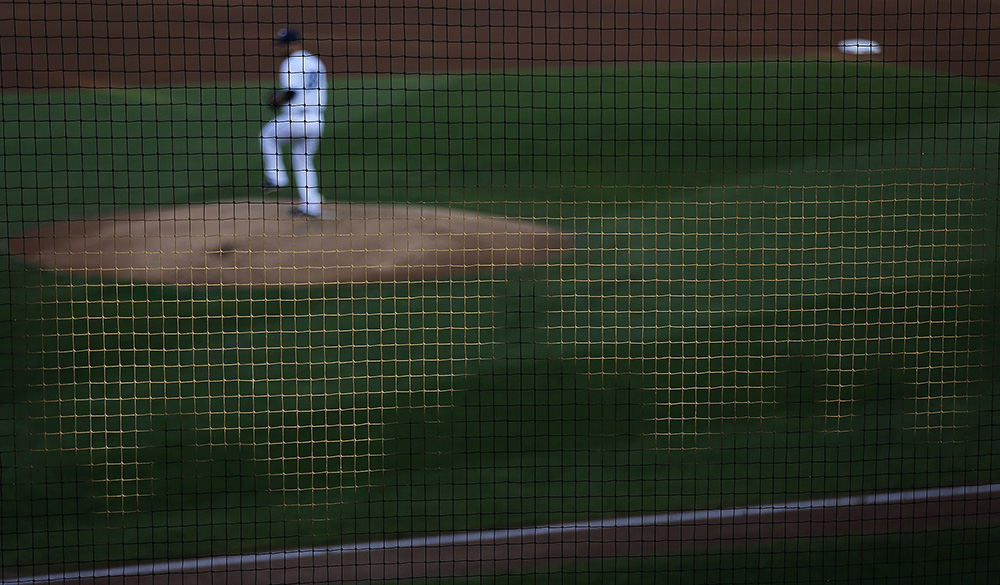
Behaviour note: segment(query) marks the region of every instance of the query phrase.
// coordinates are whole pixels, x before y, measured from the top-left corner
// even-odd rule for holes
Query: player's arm
[[[296,56],[291,56],[283,62],[279,71],[278,81],[279,88],[270,94],[268,98],[268,103],[275,109],[279,108],[290,102],[304,87],[304,65],[303,58]]]

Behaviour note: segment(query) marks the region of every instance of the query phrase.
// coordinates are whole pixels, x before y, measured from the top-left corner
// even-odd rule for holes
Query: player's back
[[[306,51],[297,51],[289,56],[282,64],[280,74],[280,80],[285,89],[293,91],[294,95],[287,105],[290,116],[298,114],[307,117],[322,116],[322,112],[327,103],[328,84],[325,65],[318,57]]]

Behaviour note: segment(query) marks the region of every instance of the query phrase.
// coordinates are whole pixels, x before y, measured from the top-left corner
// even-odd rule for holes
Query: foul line
[[[274,561],[296,560],[329,555],[411,548],[427,548],[460,544],[472,544],[566,534],[583,531],[629,527],[638,527],[762,517],[797,511],[836,508],[865,505],[880,505],[1000,493],[1000,483],[983,485],[937,488],[796,501],[778,504],[751,507],[688,511],[613,518],[521,528],[454,533],[428,537],[419,537],[302,549],[187,559],[16,578],[0,581],[0,585],[21,585],[56,582],[70,580],[139,576],[196,571],[220,571]]]

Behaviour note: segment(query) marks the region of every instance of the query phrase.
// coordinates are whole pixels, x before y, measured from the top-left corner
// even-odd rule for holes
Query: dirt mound
[[[321,219],[288,215],[290,203],[273,201],[239,201],[187,206],[151,208],[119,214],[50,223],[9,240],[10,252],[32,263],[59,270],[73,271],[108,280],[201,285],[275,286],[436,278],[461,271],[514,266],[536,262],[571,246],[571,237],[543,225],[445,208],[373,204],[327,204]]]

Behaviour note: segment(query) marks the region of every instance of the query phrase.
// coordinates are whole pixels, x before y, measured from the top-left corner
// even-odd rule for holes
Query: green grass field
[[[0,274],[0,318],[10,332],[0,342],[0,365],[12,374],[0,393],[0,566],[21,568],[68,563],[105,564],[377,539],[417,533],[516,526],[639,512],[763,503],[825,495],[1000,481],[998,416],[993,377],[1000,87],[880,65],[816,62],[748,62],[663,65],[512,74],[423,75],[337,80],[320,166],[325,194],[339,200],[433,204],[546,221],[576,235],[576,249],[546,264],[431,281],[254,290],[101,283],[38,270],[6,255]],[[263,89],[222,87],[36,93],[4,96],[0,236],[8,237],[43,221],[132,207],[254,197],[261,177],[256,135],[268,114],[258,104]]]

